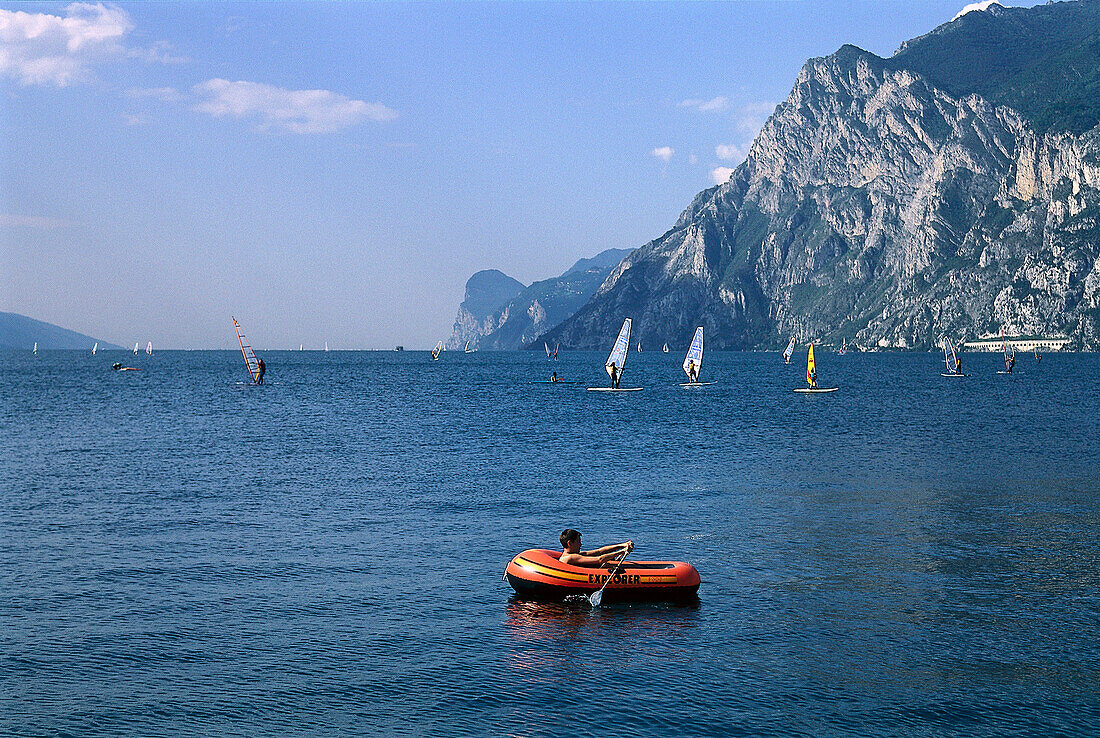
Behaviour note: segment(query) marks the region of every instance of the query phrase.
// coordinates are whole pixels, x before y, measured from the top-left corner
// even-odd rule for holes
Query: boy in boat
[[[266,371],[266,366],[262,358],[257,358],[257,365],[258,367],[257,372],[256,383],[262,385],[263,383],[264,375]]]
[[[573,529],[566,529],[561,533],[560,540],[564,550],[558,561],[562,563],[584,567],[598,567],[633,550],[634,546],[632,541],[603,547],[589,551],[580,551],[580,544],[581,534]]]

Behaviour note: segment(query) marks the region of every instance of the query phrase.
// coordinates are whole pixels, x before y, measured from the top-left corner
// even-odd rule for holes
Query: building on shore
[[[1004,341],[1015,350],[1023,352],[1038,351],[1062,351],[1071,339],[1065,336],[1005,336]],[[966,351],[985,352],[997,352],[1002,351],[1002,336],[998,335],[985,335],[976,340],[964,342],[963,347]]]

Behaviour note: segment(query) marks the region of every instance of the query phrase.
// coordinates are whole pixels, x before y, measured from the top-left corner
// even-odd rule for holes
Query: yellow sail
[[[816,373],[813,344],[811,343],[809,346],[806,375],[806,380],[808,384],[813,384],[812,376]]]

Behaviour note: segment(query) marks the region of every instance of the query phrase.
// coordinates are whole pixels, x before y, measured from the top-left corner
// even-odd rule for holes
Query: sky
[[[777,103],[786,97],[804,61],[851,43],[883,56],[956,15],[966,3],[936,1],[735,0],[731,2],[587,3],[354,3],[0,3],[0,308],[123,345],[149,341],[162,348],[234,348],[233,316],[238,317],[256,348],[425,348],[448,336],[469,275],[496,268],[526,283],[560,274],[575,261],[609,248],[635,248],[666,232],[696,193],[728,177]]]

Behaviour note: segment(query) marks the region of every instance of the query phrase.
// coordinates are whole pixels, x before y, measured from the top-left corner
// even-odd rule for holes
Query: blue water
[[[916,735],[1095,735],[1100,721],[1100,400],[1097,355],[1022,356],[1015,376],[996,375],[997,355],[963,355],[967,379],[941,379],[938,354],[819,354],[820,384],[840,384],[835,395],[797,396],[804,365],[783,366],[775,354],[709,352],[702,376],[719,384],[684,390],[678,354],[632,353],[622,385],[644,385],[646,391],[616,396],[534,382],[555,369],[568,379],[606,384],[601,353],[569,353],[552,365],[541,353],[447,353],[435,364],[420,352],[267,352],[268,385],[250,387],[238,353],[161,351],[151,357],[105,352],[11,353],[0,366],[0,734],[31,735]],[[704,579],[696,607],[548,605],[517,602],[501,576],[509,557],[529,546],[553,546],[565,526],[582,530],[586,547],[633,538],[637,557],[693,561]],[[112,373],[116,359],[145,369]]]

